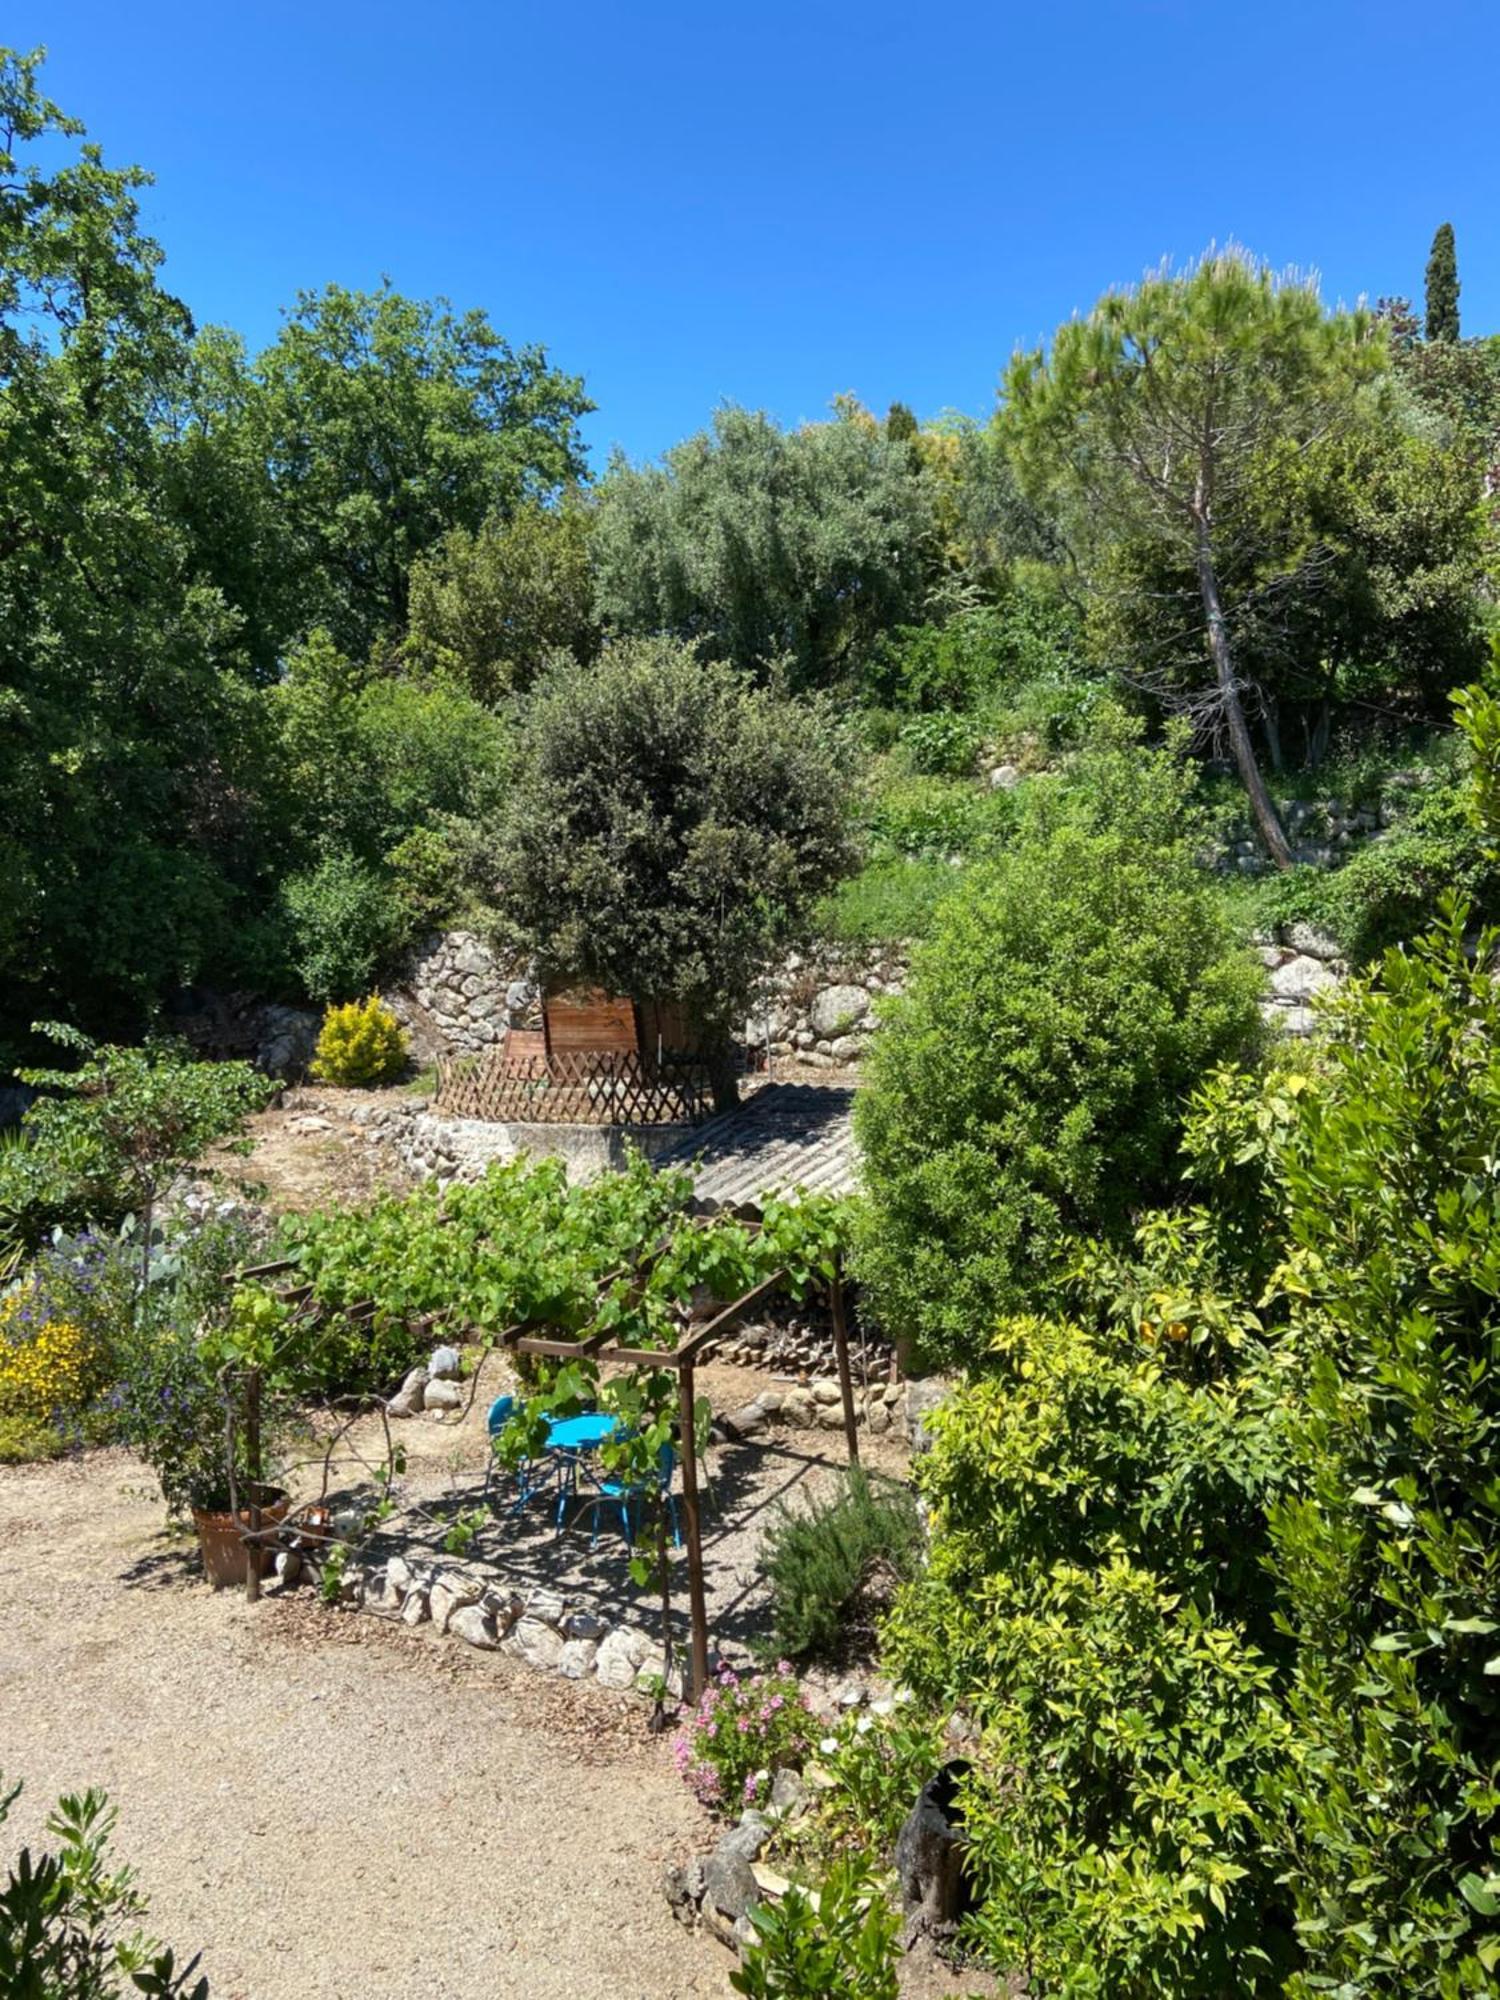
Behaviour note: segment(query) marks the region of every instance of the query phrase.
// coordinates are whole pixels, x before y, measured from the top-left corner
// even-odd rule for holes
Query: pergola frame
[[[688,1331],[674,1348],[658,1350],[620,1344],[601,1332],[575,1340],[526,1332],[524,1323],[504,1330],[493,1343],[515,1354],[566,1360],[581,1356],[638,1369],[674,1369],[678,1375],[685,1548],[687,1555],[691,1629],[691,1670],[686,1691],[690,1701],[697,1702],[709,1677],[709,1636],[702,1547],[695,1404],[695,1368],[703,1349],[718,1339],[748,1311],[783,1286],[788,1273],[781,1268],[743,1294],[701,1326]],[[844,1429],[850,1463],[859,1463],[858,1429],[851,1370],[841,1254],[836,1254],[829,1289]],[[298,1268],[293,1259],[241,1270],[231,1283],[262,1279]],[[378,1305],[370,1298],[344,1310],[342,1317],[357,1321],[373,1317]],[[284,1303],[305,1306],[313,1296],[310,1283],[278,1294]],[[248,1542],[257,1543],[260,1538],[259,1507],[251,1497]],[[635,1280],[639,1285],[664,1243],[637,1262]],[[247,1566],[247,1597],[258,1595],[257,1563],[252,1559]],[[412,1323],[412,1330],[431,1330],[443,1320],[439,1311]],[[598,1282],[599,1294],[623,1273],[617,1269]],[[482,1343],[491,1337],[470,1329]]]

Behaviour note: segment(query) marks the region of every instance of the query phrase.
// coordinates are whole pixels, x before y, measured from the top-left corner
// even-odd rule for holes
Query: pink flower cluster
[[[771,1772],[782,1766],[799,1767],[809,1749],[812,1722],[788,1661],[780,1661],[772,1674],[741,1675],[726,1666],[706,1688],[698,1706],[673,1743],[675,1767],[698,1798],[709,1807],[727,1809],[731,1800],[751,1805],[769,1785]]]

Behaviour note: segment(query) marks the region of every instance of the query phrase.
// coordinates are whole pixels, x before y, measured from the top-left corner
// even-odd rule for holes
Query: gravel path
[[[214,1594],[189,1574],[184,1543],[166,1538],[145,1475],[125,1454],[106,1452],[76,1463],[0,1471],[0,1770],[28,1787],[0,1841],[0,1860],[34,1835],[58,1791],[103,1784],[121,1811],[116,1851],[138,1867],[157,1931],[181,1950],[200,1949],[216,2000],[520,2000],[655,2000],[728,1994],[726,1957],[673,1923],[656,1883],[665,1856],[701,1842],[704,1824],[672,1772],[665,1746],[642,1735],[642,1705],[405,1629],[319,1611],[305,1597],[248,1608],[237,1594]]]

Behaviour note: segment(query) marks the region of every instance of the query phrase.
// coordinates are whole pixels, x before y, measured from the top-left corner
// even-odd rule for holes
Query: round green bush
[[[1235,946],[1175,824],[1184,797],[1167,765],[1124,751],[1105,760],[1084,802],[1042,808],[1007,855],[969,870],[914,959],[911,984],[877,1038],[857,1113],[867,1192],[858,1247],[861,1273],[880,1321],[929,1365],[953,1364],[981,1352],[1001,1311],[1032,1307],[1055,1296],[1057,1255],[1068,1231],[1116,1235],[1133,1211],[1161,1196],[1174,1178],[1184,1097],[1209,1070],[1257,1042],[1259,972]]]

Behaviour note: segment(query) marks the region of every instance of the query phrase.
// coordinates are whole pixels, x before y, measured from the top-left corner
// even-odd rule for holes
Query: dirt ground
[[[360,1203],[387,1189],[402,1191],[413,1183],[392,1148],[348,1116],[356,1107],[384,1107],[401,1095],[401,1089],[364,1089],[321,1086],[288,1088],[273,1106],[251,1117],[247,1124],[248,1154],[218,1146],[205,1155],[203,1164],[228,1185],[240,1184],[274,1210],[298,1212],[331,1202]]]
[[[191,1538],[166,1532],[147,1474],[125,1453],[111,1450],[74,1461],[0,1471],[0,1773],[27,1786],[0,1841],[0,1868],[33,1839],[60,1792],[102,1785],[120,1811],[115,1858],[135,1865],[152,1901],[151,1927],[181,1951],[201,1950],[215,2000],[704,2000],[727,2000],[730,1959],[716,1943],[675,1923],[658,1886],[665,1861],[711,1845],[716,1832],[675,1776],[666,1739],[646,1734],[647,1704],[373,1616],[323,1611],[309,1592],[268,1590],[257,1607],[203,1585]],[[409,1422],[410,1493],[446,1491],[457,1462],[471,1469],[472,1434]],[[796,1432],[764,1453],[765,1477],[780,1487],[790,1463],[802,1484],[828,1478],[842,1446]],[[909,2000],[977,1991],[936,1963],[909,1961],[902,1987]],[[710,1576],[738,1575],[750,1529],[723,1523],[729,1554],[709,1548]],[[586,1536],[563,1536],[567,1572],[586,1568]],[[602,1590],[619,1558],[601,1535]]]

